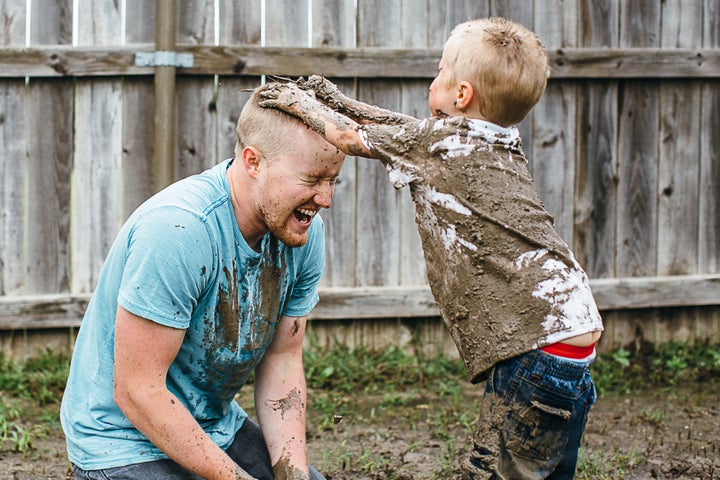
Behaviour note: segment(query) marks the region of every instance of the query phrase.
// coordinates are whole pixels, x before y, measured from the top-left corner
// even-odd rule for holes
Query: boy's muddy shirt
[[[435,300],[474,382],[481,381],[489,368],[498,362],[540,347],[591,331],[602,330],[602,322],[584,272],[565,243],[553,228],[551,216],[546,212],[534,188],[516,128],[503,128],[481,120],[454,117],[445,119],[431,118],[398,126],[371,124],[360,127],[360,134],[365,144],[386,166],[394,187],[410,186],[427,266],[428,278]]]

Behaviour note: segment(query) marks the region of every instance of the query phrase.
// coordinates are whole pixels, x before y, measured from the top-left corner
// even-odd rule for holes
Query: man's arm
[[[282,316],[275,337],[255,371],[255,405],[258,418],[269,453],[274,474],[277,480],[305,480],[309,478],[306,444],[306,385],[302,360],[302,347],[307,318]]]
[[[186,331],[164,326],[133,314],[118,306],[115,334],[114,400],[129,421],[155,445],[172,459],[189,470],[207,479],[228,480],[254,480],[251,476],[234,463],[227,454],[208,437],[187,409],[166,387],[166,378],[169,366],[177,355]]]

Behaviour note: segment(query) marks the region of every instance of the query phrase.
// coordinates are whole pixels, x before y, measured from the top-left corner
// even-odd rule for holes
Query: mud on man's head
[[[488,121],[504,126],[514,125],[520,122],[540,99],[545,89],[550,72],[548,55],[539,38],[532,32],[523,26],[503,18],[485,18],[461,23],[454,28],[445,44],[441,66],[448,71],[448,81],[452,84],[458,84],[463,81],[470,82],[478,99],[480,114]]]
[[[279,154],[295,148],[294,141],[301,141],[304,137],[297,134],[306,130],[305,125],[298,119],[277,109],[260,107],[259,102],[261,101],[260,92],[271,87],[272,82],[254,89],[250,97],[243,107],[236,126],[237,141],[235,147],[235,157],[239,158],[241,151],[248,146],[254,146],[261,150],[268,158],[273,158]]]

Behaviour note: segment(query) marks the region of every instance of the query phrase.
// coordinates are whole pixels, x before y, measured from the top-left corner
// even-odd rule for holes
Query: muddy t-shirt
[[[116,310],[119,305],[132,313],[166,326],[187,330],[180,349],[168,372],[167,386],[189,410],[206,433],[223,449],[228,447],[247,415],[234,400],[234,396],[246,381],[273,338],[279,318],[284,315],[301,317],[308,314],[318,301],[317,287],[324,265],[324,229],[320,217],[316,216],[310,228],[308,242],[300,248],[289,248],[269,233],[263,238],[260,252],[255,252],[245,241],[235,220],[226,173],[227,161],[203,173],[180,181],[148,200],[125,223],[111,249],[79,332],[61,410],[61,419],[66,435],[70,461],[87,470],[128,465],[167,457],[128,421],[113,401],[113,344]]]
[[[430,286],[443,318],[474,381],[481,381],[495,363],[543,346],[581,334],[602,329],[602,322],[589,286],[587,276],[555,229],[535,190],[521,146],[517,128],[503,128],[481,120],[453,117],[444,119],[434,118],[397,125],[368,124],[361,127],[360,134],[365,144],[386,166],[391,181],[396,188],[410,186],[425,257]]]

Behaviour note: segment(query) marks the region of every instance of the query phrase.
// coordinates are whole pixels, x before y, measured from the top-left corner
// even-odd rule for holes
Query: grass
[[[601,355],[592,366],[593,379],[600,394],[610,393],[627,395],[650,388],[660,388],[670,390],[681,384],[711,381],[720,377],[720,344],[699,343],[695,344],[676,342],[670,342],[656,346],[648,346],[641,350],[632,352],[621,349]]]
[[[25,453],[33,449],[33,440],[45,436],[48,432],[49,425],[59,425],[58,414],[60,401],[69,370],[69,357],[46,351],[39,356],[25,361],[18,361],[6,358],[0,351],[0,453],[7,450]]]
[[[365,425],[372,434],[359,445],[341,441],[326,456],[327,465],[361,476],[391,480],[406,480],[407,474],[395,470],[387,455],[377,455],[372,447],[388,440],[379,427],[399,422],[426,429],[419,436],[439,445],[436,456],[441,467],[434,478],[449,478],[465,445],[455,439],[473,434],[479,396],[470,401],[464,396],[465,368],[459,360],[441,356],[431,358],[411,355],[398,348],[374,351],[337,345],[330,348],[312,347],[305,352],[304,359],[309,390],[309,428],[319,436],[342,427],[339,423],[351,419],[353,425]],[[0,453],[10,451],[27,453],[33,451],[33,442],[59,426],[59,404],[69,369],[69,357],[47,351],[36,358],[20,361],[7,358],[0,352]],[[600,355],[592,367],[593,376],[600,395],[630,395],[651,388],[665,390],[669,393],[684,384],[716,381],[720,376],[720,345],[669,343],[640,351],[618,350]],[[589,453],[581,451],[577,479],[622,479],[623,474],[641,461],[641,454],[612,452]],[[663,410],[642,411],[646,423],[662,426],[668,412]],[[407,446],[409,454],[421,450],[425,441]]]

